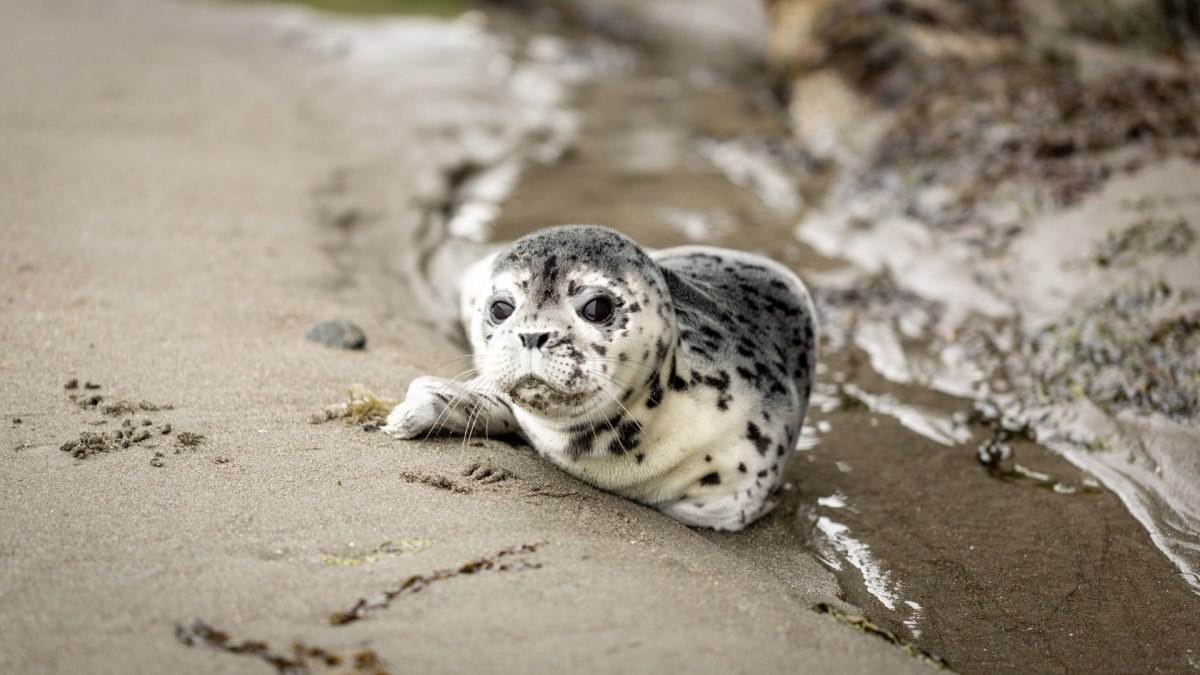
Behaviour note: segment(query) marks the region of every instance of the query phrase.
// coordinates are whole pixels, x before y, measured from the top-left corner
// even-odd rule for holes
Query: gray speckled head
[[[630,274],[650,274],[652,285],[659,286],[662,280],[653,261],[634,241],[616,231],[603,227],[584,225],[566,225],[540,230],[516,241],[496,258],[493,267],[494,272],[528,269],[547,282],[559,277],[563,270],[583,266],[612,278],[626,280]]]
[[[507,393],[518,406],[567,419],[583,410],[600,411],[619,408],[644,386],[676,340],[669,293],[661,269],[636,243],[616,231],[596,226],[560,226],[539,231],[515,242],[492,261],[491,286],[475,308],[478,318],[474,323],[482,371],[496,389]],[[602,317],[589,309],[603,306]]]

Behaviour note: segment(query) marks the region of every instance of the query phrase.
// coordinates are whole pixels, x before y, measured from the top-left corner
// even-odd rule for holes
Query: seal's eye
[[[601,296],[588,301],[579,311],[579,314],[586,320],[593,323],[598,323],[606,321],[613,315],[614,307],[611,299]]]
[[[497,322],[502,322],[512,315],[514,308],[512,304],[503,300],[497,300],[491,304],[490,312],[492,319]]]

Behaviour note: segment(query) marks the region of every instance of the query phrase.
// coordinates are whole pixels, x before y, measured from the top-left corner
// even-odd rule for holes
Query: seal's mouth
[[[527,408],[542,410],[551,407],[574,407],[579,405],[587,399],[587,394],[566,392],[555,387],[541,378],[533,375],[528,375],[515,382],[507,391],[510,398],[515,402]]]

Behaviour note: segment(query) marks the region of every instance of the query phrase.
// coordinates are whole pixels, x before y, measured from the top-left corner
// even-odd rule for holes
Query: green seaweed
[[[461,14],[465,8],[465,3],[461,0],[226,0],[234,2],[261,4],[267,2],[281,3],[286,2],[307,6],[320,11],[341,14],[372,16],[395,15],[427,15],[441,17],[452,17]]]
[[[949,670],[950,668],[945,659],[922,649],[896,635],[895,633],[872,622],[864,616],[850,613],[826,603],[820,603],[813,607],[814,611],[827,615],[835,621],[880,638],[890,643],[911,657],[916,658],[940,670]]]
[[[320,560],[325,566],[350,567],[356,567],[375,563],[385,559],[405,555],[414,555],[431,547],[433,541],[426,539],[397,539],[383,542],[370,552],[360,557],[345,557],[330,555],[321,555]]]
[[[1100,267],[1119,266],[1130,266],[1147,255],[1158,254],[1177,256],[1186,252],[1194,242],[1195,234],[1185,219],[1181,218],[1167,220],[1147,218],[1121,230],[1109,232],[1104,241],[1099,244],[1092,256],[1092,261]]]
[[[1152,2],[1147,1],[1132,3],[1113,0],[1058,0],[1065,13],[1070,31],[1090,38],[1120,46],[1130,46],[1160,52],[1179,50],[1189,35],[1195,33],[1197,17],[1193,8],[1189,18],[1184,3]]]
[[[1035,399],[1066,400],[1088,399],[1110,411],[1132,408],[1142,412],[1157,412],[1180,421],[1198,418],[1200,410],[1200,289],[1176,289],[1159,282],[1145,287],[1120,290],[1069,315],[1031,338],[1027,346],[1034,359],[1034,373],[1040,383],[1031,394]]]

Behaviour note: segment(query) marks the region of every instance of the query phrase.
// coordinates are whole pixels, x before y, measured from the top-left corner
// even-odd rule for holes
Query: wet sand
[[[534,458],[526,449],[495,441],[403,443],[335,423],[308,425],[309,412],[339,400],[353,381],[396,397],[411,378],[456,355],[420,302],[396,296],[402,268],[418,253],[426,209],[446,188],[446,175],[480,149],[467,141],[491,120],[517,108],[502,73],[487,76],[488,45],[468,27],[419,26],[391,53],[343,50],[318,21],[274,18],[278,9],[123,0],[110,3],[4,3],[0,12],[0,159],[0,226],[4,231],[0,371],[3,519],[0,529],[0,670],[7,672],[271,672],[259,657],[183,645],[175,631],[199,618],[240,641],[263,640],[290,659],[294,640],[341,654],[370,650],[392,671],[664,672],[706,668],[724,671],[915,672],[925,667],[882,641],[808,610],[819,602],[839,604],[835,577],[802,551],[767,562],[754,555],[756,533],[714,540],[638,505],[589,489]],[[448,569],[527,543],[538,550],[514,556],[513,569],[445,579],[349,625],[333,626],[328,617],[413,576]],[[58,447],[85,432],[114,432],[125,418],[172,431],[79,460]],[[365,352],[337,352],[302,339],[310,324],[337,317],[358,321],[369,337]],[[324,563],[322,555],[351,559],[399,540],[429,542],[359,566]],[[353,252],[387,245],[396,255],[385,263]],[[506,481],[480,481],[479,463],[507,471]],[[68,395],[85,393],[103,400],[85,410]],[[183,431],[204,436],[197,445],[181,445]],[[136,411],[102,410],[125,399]]]

